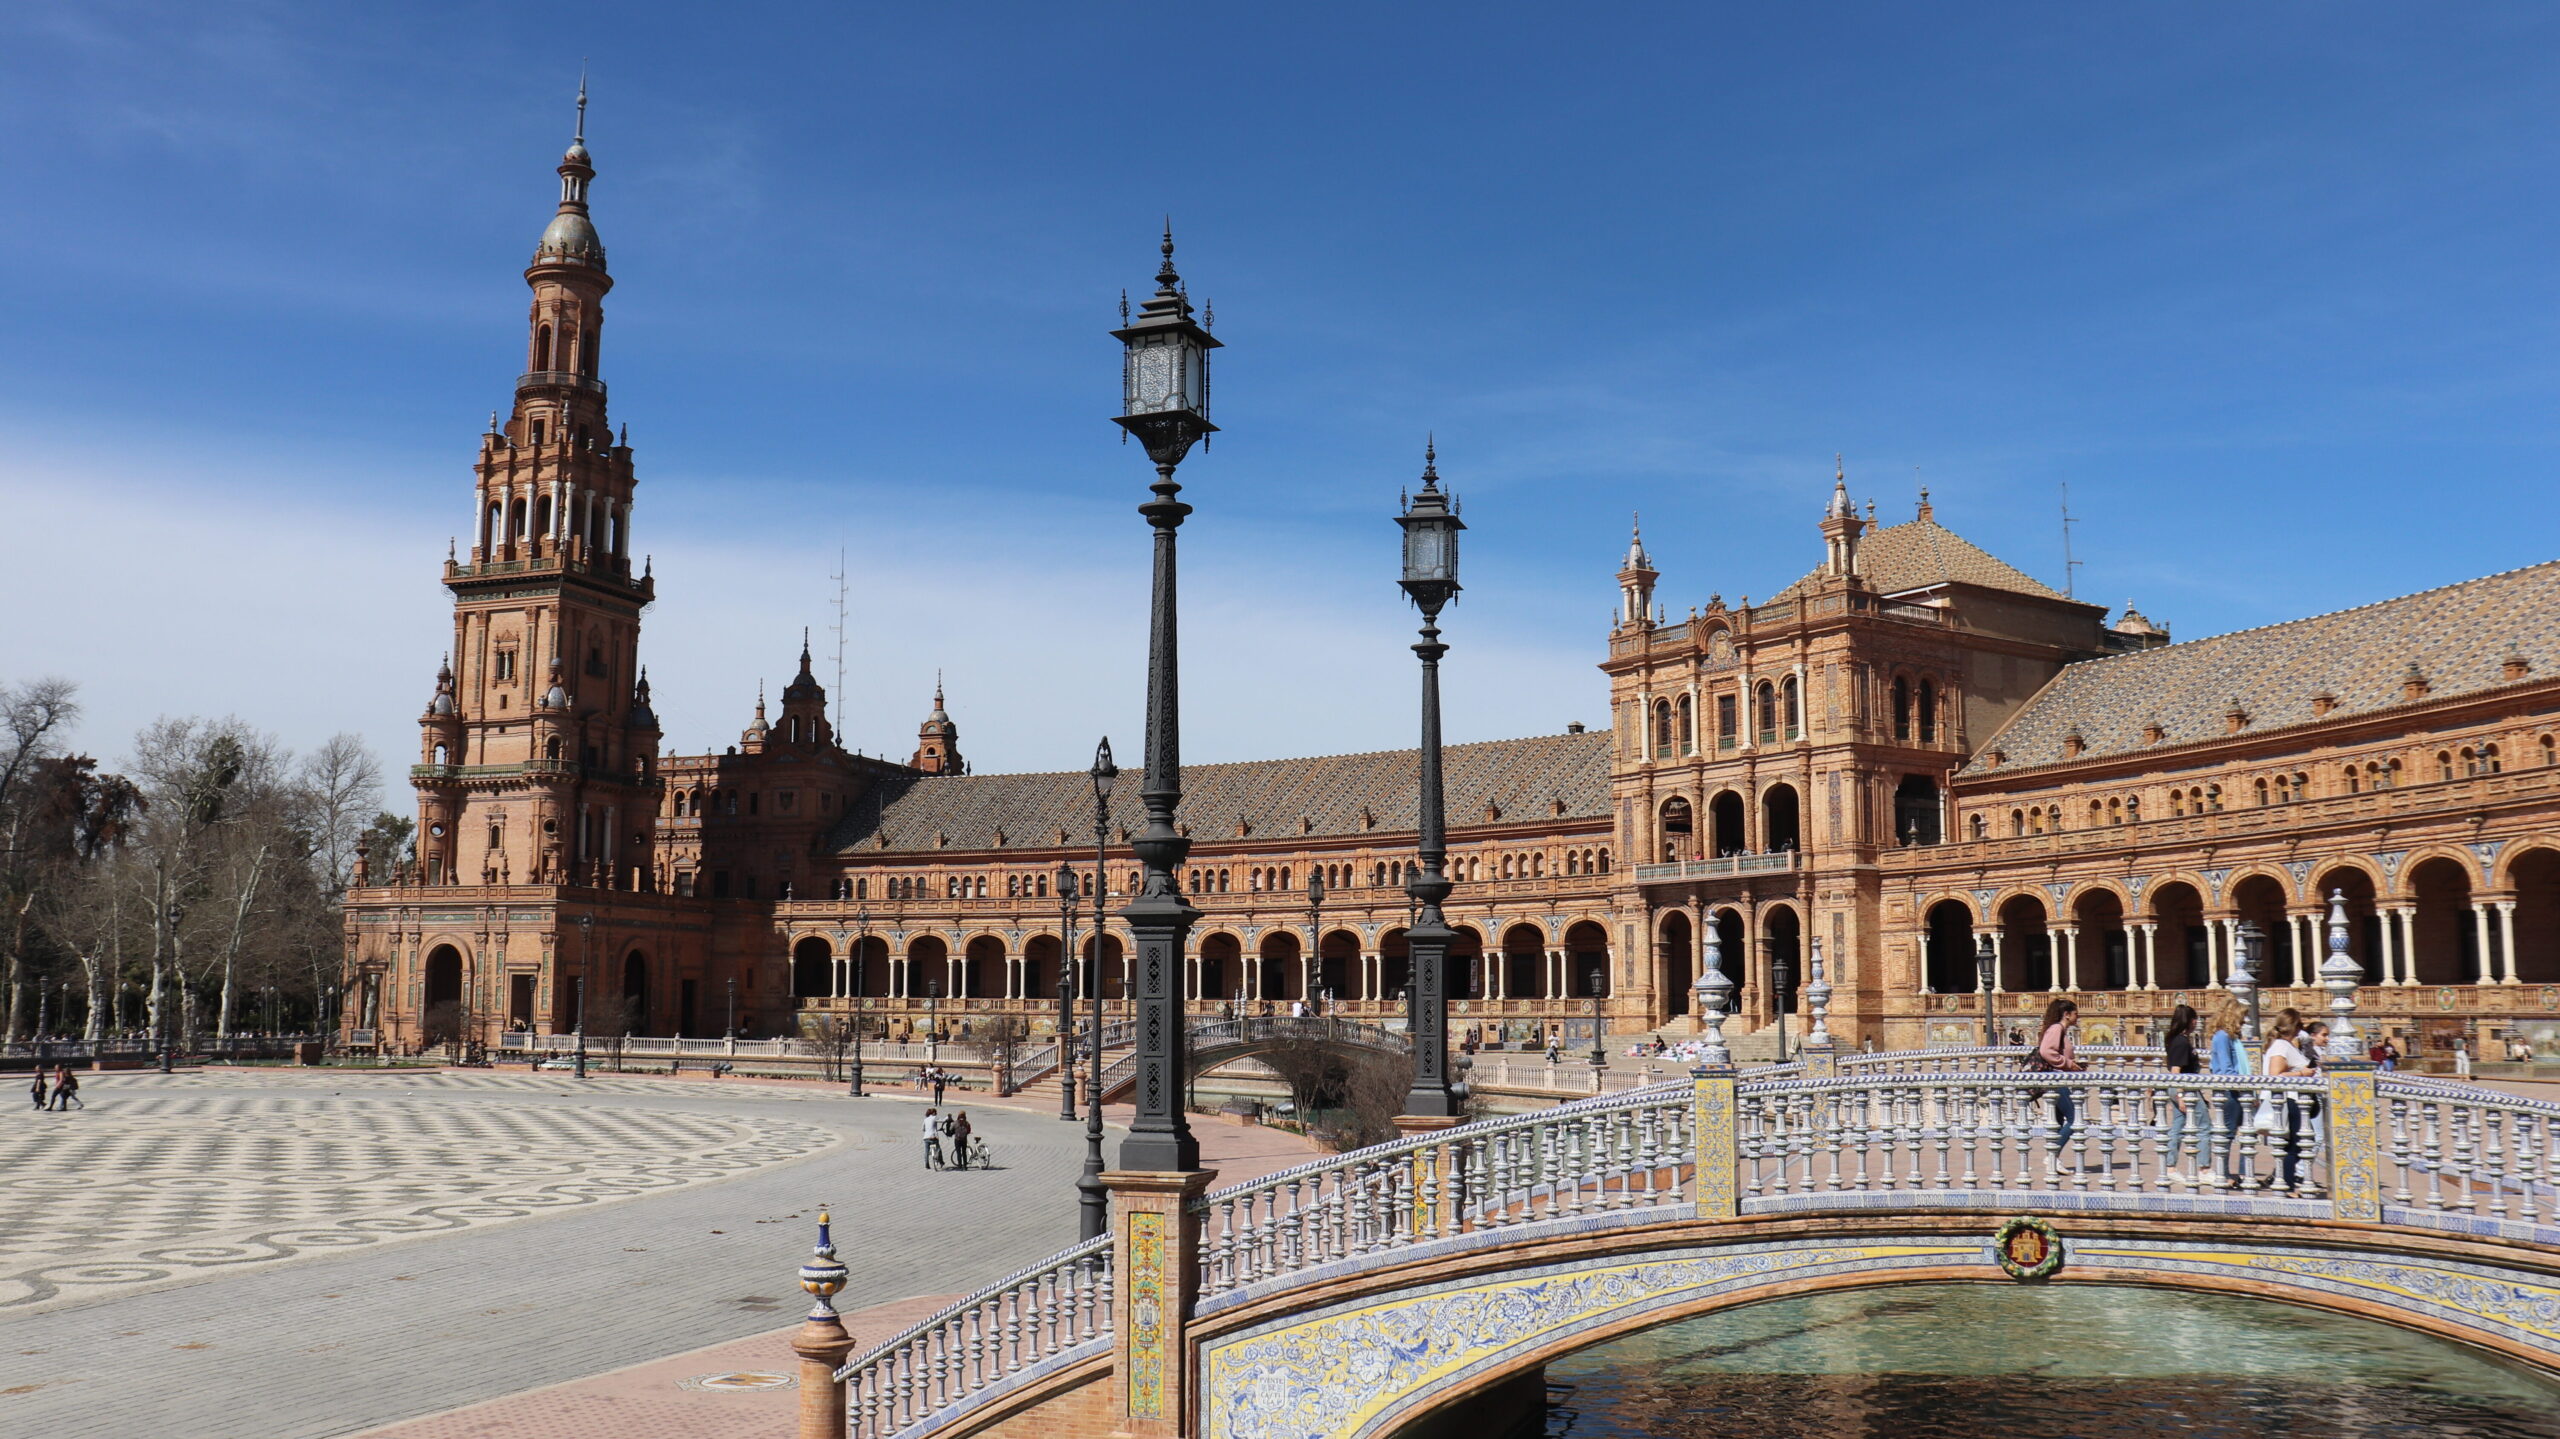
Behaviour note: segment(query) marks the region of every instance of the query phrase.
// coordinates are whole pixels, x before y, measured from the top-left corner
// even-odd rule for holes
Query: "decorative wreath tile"
[[[2047,1279],[2061,1268],[2064,1257],[2062,1243],[2052,1226],[2042,1219],[2031,1216],[2017,1216],[2006,1221],[1995,1233],[1993,1240],[1994,1255],[2003,1270],[2013,1279],[2031,1281]]]

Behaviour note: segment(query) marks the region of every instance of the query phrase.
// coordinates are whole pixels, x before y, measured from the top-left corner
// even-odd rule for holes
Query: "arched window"
[[[2029,809],[2030,832],[2036,834],[2042,834],[2046,832],[2045,812],[2041,806]]]
[[[2262,777],[2254,781],[2254,789],[2256,804],[2261,807],[2269,805],[2271,792],[2269,782]]]
[[[2560,764],[2560,736],[2544,735],[2538,740],[2543,758],[2542,763],[2546,766]]]
[[[1609,851],[1604,848],[1599,851],[1599,873],[1604,874],[1609,873],[1611,868],[1611,859]]]
[[[1534,879],[1545,877],[1544,862],[1544,854],[1533,854],[1530,863],[1531,872],[1530,877]]]
[[[2126,798],[2126,815],[2128,823],[2139,823],[2141,818],[2140,809],[2141,798],[2137,795]]]
[[[1909,682],[1905,678],[1897,677],[1892,681],[1891,694],[1893,714],[1893,737],[1905,741],[1911,737],[1912,725],[1912,696]]]
[[[1755,696],[1756,726],[1760,744],[1776,743],[1778,732],[1778,712],[1775,686],[1765,681],[1757,686]]]
[[[550,760],[558,760],[562,758],[563,742],[559,736],[554,736],[547,739],[545,745],[545,757]]]
[[[1672,706],[1668,698],[1655,701],[1654,711],[1655,733],[1654,744],[1657,758],[1671,754],[1674,741],[1674,723]]]
[[[1679,752],[1684,755],[1696,753],[1694,701],[1691,696],[1684,694],[1678,699],[1677,714],[1677,737]]]
[[[2207,787],[2206,794],[2206,802],[2211,811],[2220,812],[2223,808],[2222,787],[2216,784]]]
[[[2502,766],[2498,747],[2495,743],[2483,746],[2481,754],[2484,773],[2495,774],[2501,772]]]
[[[2101,801],[2092,799],[2089,806],[2091,827],[2097,827],[2103,823],[2104,813],[2104,806]]]
[[[2013,810],[2010,817],[2012,836],[2024,836],[2027,832],[2027,823],[2024,810]]]
[[[2440,781],[2448,781],[2455,777],[2455,765],[2453,753],[2449,752],[2439,752],[2437,759]],[[2467,769],[2473,753],[2466,747],[2461,753]]]
[[[1922,743],[1935,743],[1937,739],[1937,691],[1933,680],[1923,679],[1918,688],[1917,713],[1918,736]]]
[[[1799,681],[1791,674],[1782,682],[1783,724],[1785,738],[1792,740],[1800,738],[1802,733],[1802,710]]]
[[[578,372],[591,379],[598,373],[600,345],[600,331],[591,327],[583,336],[584,342],[578,353]]]
[[[1283,891],[1287,891],[1294,888],[1291,869],[1284,867],[1279,872],[1277,888]]]
[[[2347,793],[2352,794],[2360,792],[2361,786],[2359,772],[2351,765],[2345,768],[2343,772],[2344,787]]]
[[[1978,841],[1986,838],[1987,826],[1984,816],[1977,814],[1970,817],[1970,830],[1971,838]]]
[[[553,367],[553,333],[550,325],[543,324],[537,327],[533,369],[537,371],[550,371]]]

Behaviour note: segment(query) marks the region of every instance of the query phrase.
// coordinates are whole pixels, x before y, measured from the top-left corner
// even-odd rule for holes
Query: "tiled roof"
[[[1359,754],[1185,766],[1179,818],[1197,845],[1233,842],[1280,845],[1302,838],[1413,832],[1417,826],[1417,751],[1400,750]],[[842,820],[829,843],[838,853],[968,851],[1005,847],[1054,848],[1061,828],[1075,845],[1090,843],[1093,809],[1090,781],[1083,772],[901,777],[881,780]],[[1595,732],[1454,745],[1444,748],[1444,812],[1452,828],[1486,824],[1488,803],[1500,806],[1499,823],[1562,819],[1600,820],[1608,817],[1608,734]],[[1142,827],[1142,769],[1125,767],[1111,797],[1112,824],[1135,833]]]
[[[2549,678],[2560,664],[2560,560],[2328,614],[2067,666],[1979,750],[1964,775],[1994,772],[1981,756],[1992,748],[2005,752],[1999,771],[2064,761],[2064,737],[2076,728],[2085,743],[2082,759],[2104,758],[2150,747],[2142,731],[2156,718],[2165,731],[2160,744],[2184,744],[2223,737],[2234,699],[2249,718],[2243,734],[2312,721],[2315,695],[2326,692],[2337,698],[2328,720],[2348,719],[2408,702],[2403,689],[2412,663],[2427,681],[2429,703],[2503,684],[2503,662],[2513,653],[2527,658],[2532,678]]]
[[[1861,577],[1877,592],[1889,595],[1943,583],[1954,582],[2053,599],[2065,597],[1925,516],[1907,523],[1870,531],[1859,542],[1858,569]],[[1821,574],[1819,567],[1773,598],[1777,601],[1789,600],[1812,587]]]

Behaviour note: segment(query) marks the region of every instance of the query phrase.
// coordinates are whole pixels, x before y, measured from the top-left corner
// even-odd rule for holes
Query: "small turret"
[[[1835,454],[1835,488],[1820,525],[1827,549],[1824,574],[1841,579],[1855,578],[1858,573],[1858,546],[1866,525],[1859,516],[1846,488],[1844,459]]]
[[[1630,546],[1618,575],[1622,596],[1619,622],[1622,627],[1648,624],[1652,616],[1654,589],[1658,575],[1641,540],[1640,513],[1634,516]]]
[[[657,733],[661,727],[651,704],[651,688],[644,665],[637,680],[627,722],[631,730]]]
[[[780,737],[788,743],[823,746],[832,743],[832,733],[826,717],[827,692],[813,675],[807,632],[805,628],[797,673],[782,694]]]
[[[965,766],[958,746],[956,726],[947,712],[941,679],[938,674],[933,709],[918,731],[918,746],[909,763],[910,767],[927,774],[941,775],[963,773]]]

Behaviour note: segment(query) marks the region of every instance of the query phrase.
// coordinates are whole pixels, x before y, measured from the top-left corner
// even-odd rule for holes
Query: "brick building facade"
[[[1830,970],[1834,1032],[1894,1046],[1977,1036],[1974,937],[1995,939],[2004,1018],[2076,993],[2096,1034],[2133,1039],[2173,1002],[2221,981],[2242,920],[2265,927],[2279,998],[2308,1004],[2326,895],[2343,897],[2368,1010],[2415,1041],[2560,1026],[2560,563],[2289,624],[2182,644],[2146,620],[2061,595],[1940,526],[1925,493],[1913,520],[1880,528],[1836,476],[1815,569],[1764,604],[1710,602],[1670,621],[1641,536],[1629,548],[1606,652],[1608,728],[1449,748],[1453,1030],[1523,1042],[1588,1012],[1596,988],[1617,1030],[1686,1029],[1704,939],[1717,940],[1747,1032],[1792,1008],[1817,945]],[[594,1032],[771,1034],[854,1013],[898,1029],[921,1016],[1016,1015],[1045,1030],[1070,948],[1082,984],[1124,1001],[1122,928],[1094,936],[1089,899],[1063,943],[1057,871],[1095,865],[1095,805],[1084,774],[973,775],[940,691],[904,766],[843,748],[802,642],[797,673],[722,754],[662,757],[637,636],[655,581],[628,564],[636,470],[608,423],[599,348],[610,275],[585,202],[593,164],[577,142],[561,162],[561,203],[526,273],[534,301],[512,415],[479,442],[471,552],[448,560],[455,643],[422,721],[416,861],[363,861],[346,906],[351,1028],[390,1048],[511,1029]],[[1357,1015],[1401,1012],[1416,756],[1392,752],[1186,768],[1187,895],[1204,913],[1184,965],[1192,1004],[1320,999]],[[1114,899],[1129,893],[1137,802],[1124,785],[1103,823],[1103,870]]]

